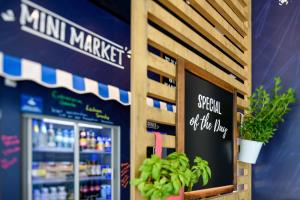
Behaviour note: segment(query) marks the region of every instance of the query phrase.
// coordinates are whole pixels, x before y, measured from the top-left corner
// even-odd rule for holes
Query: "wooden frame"
[[[203,198],[211,196],[218,195],[231,192],[237,189],[237,157],[238,153],[237,138],[237,119],[236,115],[237,111],[237,93],[235,88],[234,88],[224,81],[216,77],[209,74],[202,69],[183,59],[179,57],[177,65],[177,77],[176,81],[177,85],[176,95],[177,105],[176,130],[176,149],[180,152],[184,152],[185,148],[185,94],[185,72],[186,70],[215,85],[233,94],[233,122],[232,126],[233,134],[233,169],[233,185],[227,185],[225,186],[206,189],[188,192],[185,192],[185,199]]]

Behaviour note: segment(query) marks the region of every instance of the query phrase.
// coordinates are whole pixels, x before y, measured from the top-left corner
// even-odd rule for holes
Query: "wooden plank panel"
[[[240,191],[238,192],[239,200],[246,200],[247,198],[246,199],[247,194],[246,196],[247,192],[247,191]],[[250,191],[248,191],[248,192],[249,192]]]
[[[239,3],[244,7],[248,6],[247,5],[247,0],[238,0]],[[250,5],[251,5],[251,4],[250,3]],[[249,17],[249,19],[250,19],[250,18]]]
[[[248,27],[246,27],[246,23],[243,23],[233,11],[224,1],[216,0],[208,0],[215,9],[231,24],[244,38],[247,34],[247,31]]]
[[[131,10],[137,10],[140,12],[131,12],[131,23],[135,25],[131,27],[131,48],[132,52],[131,59],[131,94],[130,119],[130,127],[131,131],[130,136],[130,142],[131,146],[130,151],[130,164],[131,162],[130,170],[131,178],[137,177],[139,172],[138,170],[140,165],[146,156],[144,149],[147,147],[143,145],[143,137],[146,131],[146,124],[147,122],[145,112],[146,114],[147,78],[147,58],[148,54],[147,45],[147,7],[146,0],[141,0],[137,1],[131,1]],[[142,199],[141,195],[135,187],[131,185],[130,188],[130,196],[131,200],[137,200]],[[137,37],[139,39],[137,43],[136,41]]]
[[[239,97],[238,96],[237,101],[238,108],[243,109],[245,109],[247,106],[247,101]]]
[[[229,6],[235,13],[243,22],[247,21],[247,18],[248,14],[246,10],[244,10],[244,8],[238,1],[234,0],[225,0],[225,1]]]
[[[167,53],[171,56],[177,57],[180,56],[185,59],[189,61],[195,65],[201,68],[210,74],[219,78],[225,81],[232,86],[236,88],[237,88],[238,92],[244,94],[246,93],[246,89],[244,85],[235,79],[232,78],[227,74],[221,70],[217,68],[210,63],[205,60],[189,50],[176,42],[170,38],[154,28],[150,26],[148,26],[148,34],[149,44]]]
[[[241,49],[244,51],[247,50],[248,47],[247,47],[245,39],[225,20],[209,3],[204,0],[189,0],[192,6],[205,17],[212,23],[213,23],[218,30],[219,30],[231,40]]]
[[[151,107],[147,107],[146,112],[146,116],[148,120],[159,123],[168,125],[172,125],[175,126],[175,113]]]
[[[206,20],[187,4],[184,1],[180,0],[160,0],[160,4],[161,3],[170,9],[194,28],[214,43],[244,66],[247,65],[247,60],[244,54],[226,38]]]
[[[149,78],[147,82],[148,88],[148,92],[149,96],[153,97],[169,102],[175,103],[176,98],[175,95],[176,91],[175,88],[170,87],[166,85],[162,84],[159,82],[150,79]]]
[[[149,16],[148,14],[149,19],[162,27],[166,30],[194,48],[202,53],[209,58],[213,60],[217,63],[243,80],[246,80],[246,75],[245,70],[224,54],[212,45],[206,40],[201,37],[195,32],[186,25],[180,21],[175,17],[160,6],[156,3],[152,1],[149,1]]]
[[[176,73],[176,66],[173,64],[158,56],[154,54],[149,52],[148,55],[148,69],[154,72],[159,74],[170,78],[175,79]]]
[[[245,184],[249,183],[249,176],[238,176],[237,179],[238,184]]]
[[[166,148],[175,148],[175,136],[169,135],[161,135],[162,137],[162,146]],[[147,146],[155,146],[155,138],[153,133],[146,133],[144,137],[145,143],[146,141]]]

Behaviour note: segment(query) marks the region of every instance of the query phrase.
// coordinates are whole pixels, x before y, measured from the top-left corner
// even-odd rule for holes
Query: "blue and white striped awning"
[[[7,55],[1,52],[0,53],[0,76],[17,81],[20,80],[30,80],[49,88],[63,87],[80,94],[91,93],[104,100],[115,100],[124,105],[130,105],[131,101],[131,95],[129,91],[123,90],[111,85],[107,85],[90,79],[81,77],[67,72],[62,70],[49,67],[39,63],[22,58],[18,58],[13,56]],[[176,112],[176,108],[174,105],[170,104],[150,98],[147,98],[147,105],[164,110],[167,110],[171,112]]]

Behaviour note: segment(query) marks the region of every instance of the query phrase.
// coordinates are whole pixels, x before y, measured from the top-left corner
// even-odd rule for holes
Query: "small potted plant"
[[[183,199],[183,188],[186,187],[190,191],[195,183],[197,183],[202,176],[202,184],[206,185],[211,176],[211,171],[208,165],[208,162],[197,156],[194,160],[194,165],[190,168],[189,160],[184,153],[179,153],[175,152],[169,155],[168,155],[166,159],[162,159],[156,155],[152,155],[151,158],[145,159],[139,169],[140,173],[139,177],[131,181],[131,184],[137,187],[142,196],[152,200],[157,200],[159,199],[164,200]]]
[[[274,86],[270,94],[265,90],[263,86],[258,87],[249,99],[250,103],[242,120],[240,131],[240,147],[239,160],[248,163],[255,164],[260,151],[263,144],[266,144],[273,136],[276,130],[277,124],[284,121],[283,117],[286,113],[290,111],[289,105],[295,102],[295,91],[291,88],[287,89],[285,92],[281,92],[282,87],[280,77],[274,77]]]

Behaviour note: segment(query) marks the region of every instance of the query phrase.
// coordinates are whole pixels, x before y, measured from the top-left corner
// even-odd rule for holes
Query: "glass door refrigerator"
[[[23,175],[23,195],[24,199],[33,200],[107,200],[111,199],[116,200],[120,199],[120,190],[119,186],[120,180],[120,154],[119,149],[120,145],[119,141],[120,131],[119,127],[89,123],[83,123],[79,121],[68,120],[63,118],[54,118],[50,117],[26,114],[23,118]]]

